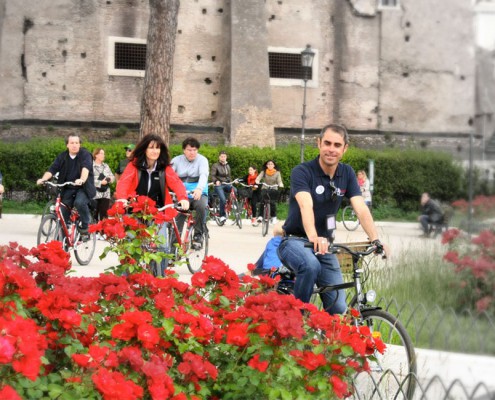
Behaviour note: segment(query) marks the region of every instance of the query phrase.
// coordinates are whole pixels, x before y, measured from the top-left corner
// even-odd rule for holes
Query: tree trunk
[[[167,144],[169,143],[169,134],[172,99],[173,75],[173,64],[175,49],[175,41],[180,0],[149,0],[150,6],[150,17],[147,41],[146,68],[141,106],[140,137],[150,133],[154,133],[162,136]]]

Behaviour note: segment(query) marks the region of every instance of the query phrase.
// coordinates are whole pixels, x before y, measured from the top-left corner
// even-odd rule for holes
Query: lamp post
[[[311,46],[308,44],[305,49],[301,53],[301,64],[303,69],[304,91],[303,103],[302,122],[301,138],[300,149],[300,162],[303,163],[304,161],[304,146],[305,130],[306,108],[306,93],[307,83],[315,54],[311,49]]]

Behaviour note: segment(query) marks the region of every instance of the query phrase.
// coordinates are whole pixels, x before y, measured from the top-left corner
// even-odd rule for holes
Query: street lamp
[[[308,44],[305,49],[301,53],[301,64],[303,69],[304,91],[303,105],[302,122],[301,140],[300,149],[300,160],[302,164],[304,161],[304,146],[305,130],[306,108],[306,93],[307,83],[312,66],[313,61],[315,54],[311,49],[311,46]]]

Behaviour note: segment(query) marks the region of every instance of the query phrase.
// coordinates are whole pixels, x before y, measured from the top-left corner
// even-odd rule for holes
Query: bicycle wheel
[[[88,265],[92,258],[94,254],[96,245],[96,235],[94,232],[88,234],[89,238],[83,241],[81,238],[81,235],[77,227],[75,232],[74,247],[74,254],[77,261],[80,265]]]
[[[270,203],[266,203],[264,206],[263,210],[262,229],[262,235],[263,237],[267,235],[269,226],[270,218],[270,214],[271,210],[270,207]]]
[[[37,239],[37,245],[55,240],[62,241],[61,227],[57,218],[54,214],[46,214],[42,219],[38,230]]]
[[[373,398],[402,399],[412,399],[416,387],[417,371],[416,358],[412,342],[405,328],[396,317],[381,309],[362,310],[362,324],[369,327],[374,337],[378,336],[386,345],[385,354],[376,353],[375,360],[370,361],[370,371],[360,373],[355,380],[356,389],[361,393],[366,393],[365,398],[369,399]]]
[[[235,218],[235,222],[239,228],[240,229],[242,229],[242,224],[241,207],[242,207],[241,203],[237,201],[233,201],[232,204],[232,211],[234,214]]]
[[[344,208],[342,212],[342,219],[344,226],[347,230],[352,231],[356,230],[360,223],[352,207],[352,206],[349,205]]]
[[[226,223],[225,222],[220,220],[219,201],[219,197],[215,196],[212,201],[210,213],[210,217],[215,221],[218,226],[222,226]]]
[[[192,241],[194,234],[194,226],[189,228],[189,233],[188,237],[187,250],[185,255],[186,259],[186,264],[190,272],[193,274],[201,270],[204,259],[208,256],[209,234],[205,224],[203,227],[203,241],[201,247],[194,247]]]
[[[49,213],[54,214],[54,208],[52,210],[52,206],[54,207],[55,205],[56,199],[51,198],[53,199],[48,200],[43,210],[42,214],[42,218],[46,215],[51,214]]]

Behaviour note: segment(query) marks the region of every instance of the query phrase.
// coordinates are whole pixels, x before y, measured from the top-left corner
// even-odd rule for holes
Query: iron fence
[[[399,381],[395,375],[389,371],[385,371],[379,378],[362,373],[355,377],[353,388],[353,394],[348,398],[359,400],[369,400],[374,399],[387,400],[391,399],[406,400],[495,400],[495,389],[490,387],[485,383],[481,382],[474,385],[468,385],[460,380],[456,379],[448,383],[444,382],[438,375],[434,376],[427,380],[421,379],[414,375],[407,376],[403,381]],[[409,380],[415,381],[415,389],[412,397],[407,397],[404,388]]]

